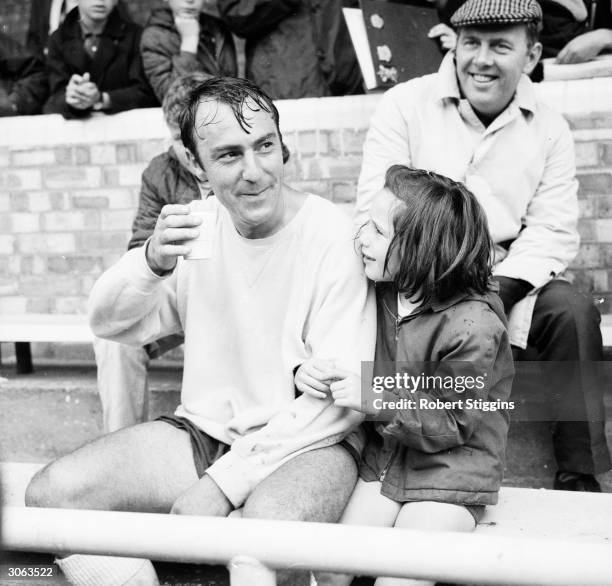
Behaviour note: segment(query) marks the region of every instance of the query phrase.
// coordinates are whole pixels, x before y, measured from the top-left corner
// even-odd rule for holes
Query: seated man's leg
[[[357,480],[357,466],[353,457],[342,444],[310,451],[296,457],[282,466],[257,486],[244,505],[243,517],[253,518],[335,523],[339,520]],[[296,586],[303,584],[308,585],[310,577],[308,572],[296,572],[284,571],[278,573],[278,583]]]
[[[611,465],[604,431],[605,417],[603,402],[603,381],[599,374],[599,369],[592,364],[586,364],[582,367],[571,369],[572,375],[568,376],[569,369],[552,370],[551,397],[558,394],[559,398],[556,410],[560,419],[556,424],[553,439],[556,460],[560,471],[590,475],[597,474],[609,469]],[[601,335],[599,327],[600,317],[591,300],[580,293],[569,283],[560,280],[551,282],[539,293],[536,303],[528,343],[535,347],[541,360],[569,362],[597,362],[603,360]],[[571,414],[571,420],[566,416],[562,413]]]
[[[97,381],[103,414],[103,428],[106,433],[146,421],[149,415],[148,410],[149,398],[147,380],[147,373],[149,358],[146,350],[142,347],[135,347],[99,338],[94,338],[94,346],[97,368]]]
[[[26,490],[26,506],[77,508],[155,512],[169,513],[175,499],[197,480],[189,434],[164,422],[151,422],[109,434],[48,465],[36,474]],[[85,555],[72,555],[57,561],[70,583],[86,586],[153,585],[158,583],[153,567],[148,560]]]
[[[252,518],[334,523],[339,520],[357,480],[357,466],[354,459],[344,446],[338,445],[313,450],[300,455],[283,465],[256,487],[244,504],[243,517]]]
[[[189,434],[163,422],[150,422],[104,436],[49,464],[35,475],[26,490],[26,505],[31,506],[59,508],[75,508],[153,512],[169,512],[175,500],[197,480]]]

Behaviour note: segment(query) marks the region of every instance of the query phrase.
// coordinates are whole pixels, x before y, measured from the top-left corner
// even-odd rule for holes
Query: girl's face
[[[385,260],[389,246],[394,234],[392,222],[393,211],[398,202],[397,198],[387,189],[382,189],[375,197],[372,202],[369,213],[370,219],[361,229],[358,236],[366,276],[373,281],[391,281],[394,276],[393,267],[395,263],[390,259],[388,270],[384,271]]]

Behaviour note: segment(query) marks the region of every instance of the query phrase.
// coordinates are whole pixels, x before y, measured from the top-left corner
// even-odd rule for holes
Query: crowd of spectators
[[[246,75],[274,99],[351,95],[363,92],[363,81],[355,52],[342,13],[342,8],[359,6],[357,0],[332,0],[325,2],[304,0],[158,0],[144,29],[132,22],[124,0],[32,0],[26,47],[0,32],[0,116],[43,113],[60,113],[67,118],[84,117],[95,111],[109,113],[161,104],[169,85],[179,76],[196,71],[211,76],[223,75],[236,76],[239,69],[233,35],[245,40]],[[557,63],[577,63],[589,61],[612,48],[612,10],[609,3],[590,0],[540,0],[543,16],[540,38],[543,45],[543,57],[555,58]],[[454,50],[456,35],[450,23],[450,16],[466,0],[432,0],[439,13],[440,23],[422,35],[438,39],[441,51]],[[543,70],[541,64],[531,76],[535,81],[542,80]]]
[[[161,104],[172,81],[187,73],[199,72],[210,76],[238,76],[238,61],[233,34],[246,38],[246,76],[259,84],[275,99],[354,94],[363,92],[361,73],[342,13],[342,7],[357,3],[338,0],[327,2],[260,0],[256,2],[196,0],[166,0],[155,4],[144,30],[131,20],[124,0],[32,0],[29,27],[25,48],[5,34],[0,35],[0,60],[1,68],[0,111],[1,115],[59,113],[66,118],[84,118],[94,111],[109,113]]]

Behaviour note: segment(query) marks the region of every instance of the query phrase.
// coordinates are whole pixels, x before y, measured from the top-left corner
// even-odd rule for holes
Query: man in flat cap
[[[438,72],[397,85],[383,96],[372,119],[365,145],[357,198],[358,220],[363,220],[375,193],[383,187],[385,172],[393,164],[404,164],[435,171],[467,184],[485,209],[496,248],[494,272],[510,323],[511,342],[519,348],[534,347],[542,364],[551,366],[546,370],[546,392],[555,410],[553,440],[558,469],[554,485],[556,489],[601,491],[595,475],[611,468],[605,436],[601,381],[594,363],[603,359],[598,309],[569,283],[558,277],[577,254],[579,242],[577,227],[578,211],[573,142],[566,120],[539,101],[528,76],[537,64],[542,48],[537,39],[542,13],[536,0],[468,0],[450,19],[458,31],[457,50],[447,53]]]

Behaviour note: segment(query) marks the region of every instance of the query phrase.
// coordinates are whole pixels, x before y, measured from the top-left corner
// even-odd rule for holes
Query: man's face
[[[456,68],[459,84],[463,94],[478,113],[493,118],[504,110],[514,95],[522,73],[530,74],[537,63],[541,52],[541,43],[536,43],[529,49],[527,40],[526,25],[519,24],[506,27],[466,27],[460,29],[456,50]]]
[[[174,16],[180,16],[184,17],[197,18],[206,0],[167,0],[170,8]]]
[[[95,22],[104,21],[109,15],[115,6],[118,0],[78,0],[79,12],[82,18]]]
[[[253,102],[247,102],[243,107],[243,114],[250,127],[250,133],[245,132],[237,121],[231,108],[226,104],[212,100],[201,102],[196,113],[197,155],[213,191],[219,200],[228,210],[236,228],[241,235],[248,238],[261,238],[271,235],[284,224],[284,207],[282,183],[283,177],[283,163],[280,137],[271,114],[259,109]]]

